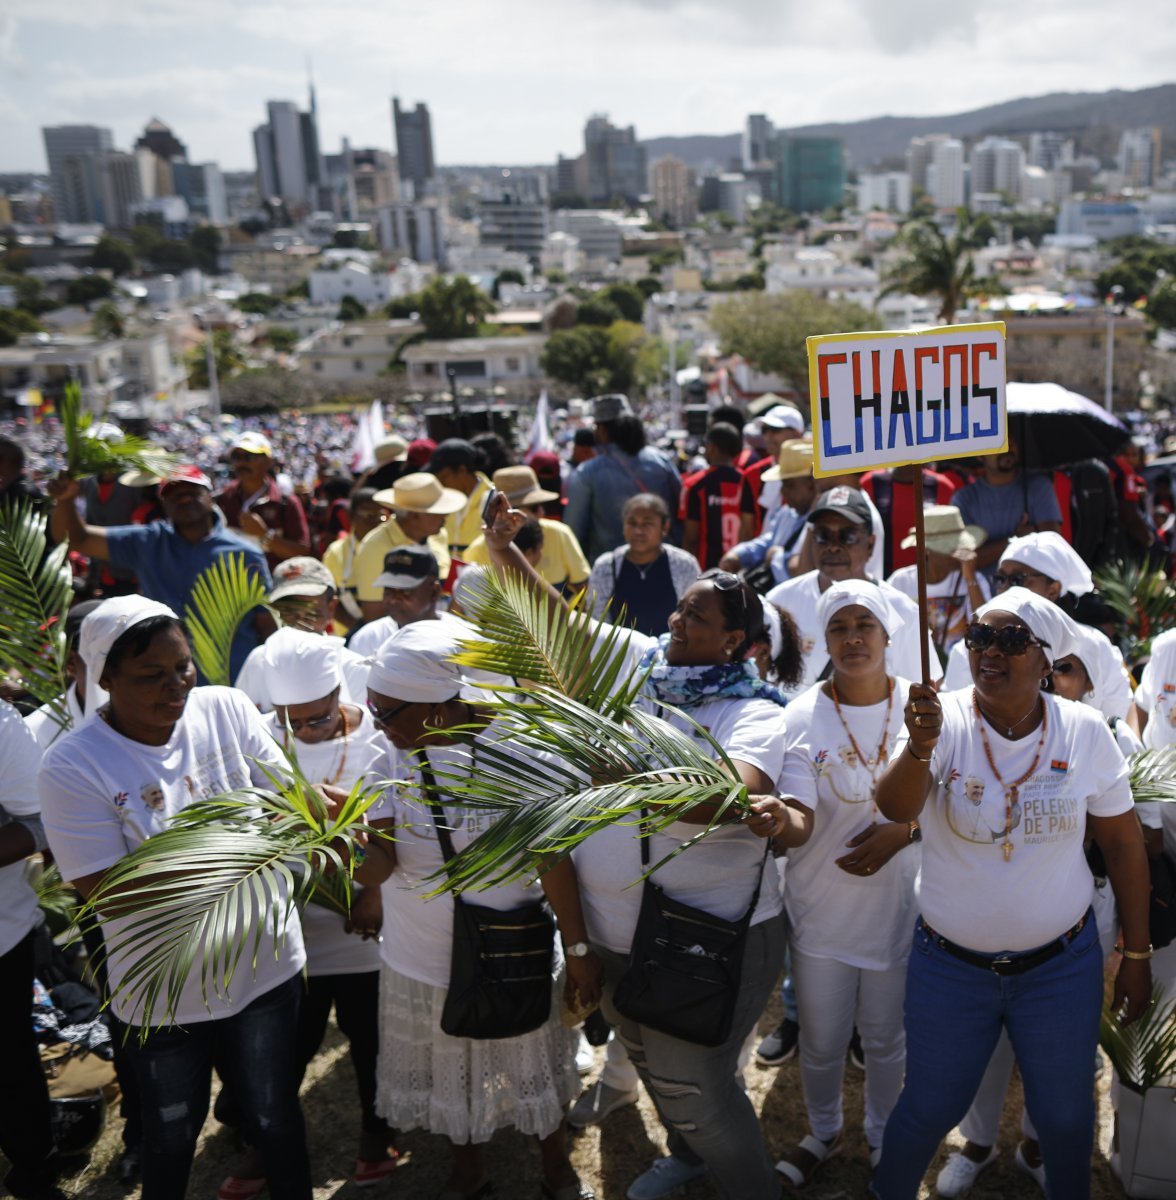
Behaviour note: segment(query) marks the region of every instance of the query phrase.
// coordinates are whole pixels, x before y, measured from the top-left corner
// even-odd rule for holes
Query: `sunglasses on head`
[[[813,537],[816,544],[821,545],[838,544],[843,547],[851,547],[862,541],[865,535],[861,530],[849,528],[833,529],[820,526],[813,526]]]
[[[365,705],[374,722],[378,726],[388,726],[402,711],[411,706],[413,702],[404,702],[383,710],[376,705],[369,699],[365,700]]]
[[[1028,628],[1022,625],[1010,625],[999,628],[979,623],[974,623],[969,625],[964,634],[964,644],[967,651],[982,652],[994,647],[1005,656],[1020,656],[1025,654],[1031,646],[1035,645],[1044,647],[1049,645],[1034,636]]]
[[[998,571],[993,577],[994,584],[1001,589],[1012,586],[1014,587],[1025,586],[1028,580],[1035,578],[1049,579],[1040,572],[1032,571],[1018,571],[1007,573]]]
[[[743,580],[737,575],[733,573],[716,569],[711,569],[699,576],[699,580],[711,583],[717,590],[725,592],[734,591],[739,592],[743,615],[741,623],[746,621],[748,609],[748,602]]]

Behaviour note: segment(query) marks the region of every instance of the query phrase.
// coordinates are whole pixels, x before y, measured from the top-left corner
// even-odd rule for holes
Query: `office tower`
[[[864,213],[877,208],[889,212],[904,213],[909,212],[911,205],[911,176],[906,172],[885,172],[860,175],[858,182],[858,209]]]
[[[1125,186],[1146,188],[1154,185],[1160,173],[1161,130],[1158,126],[1125,130],[1121,137],[1118,155],[1118,166],[1123,175]]]
[[[318,205],[318,186],[326,181],[320,152],[317,129],[317,114],[313,85],[310,92],[310,112],[302,113],[292,101],[267,101],[268,122],[252,131],[258,175],[258,185],[263,198],[279,198],[288,205],[298,208]]]
[[[1047,171],[1051,171],[1072,161],[1074,154],[1074,140],[1059,132],[1047,131],[1032,132],[1029,137],[1028,165],[1040,167]]]
[[[932,149],[931,162],[927,168],[925,189],[935,207],[941,209],[953,209],[965,205],[965,195],[964,146],[958,139],[944,137],[936,140]]]
[[[906,151],[906,160],[907,172],[910,176],[912,190],[930,191],[927,178],[928,169],[932,164],[936,147],[943,142],[950,140],[947,134],[934,134],[911,138]]]
[[[647,186],[645,149],[638,143],[634,126],[622,128],[613,126],[606,115],[598,114],[590,118],[585,126],[584,135],[587,183],[587,198],[592,201],[608,201],[618,197],[635,202],[645,193]]]
[[[170,127],[156,117],[145,125],[144,133],[135,142],[134,150],[147,149],[163,160],[170,161],[175,158],[187,159],[187,148],[174,134]]]
[[[987,194],[1003,193],[1020,200],[1023,174],[1026,164],[1026,154],[1020,144],[1009,139],[988,136],[973,147],[970,163],[970,184],[972,196]]]
[[[140,183],[139,166],[135,155],[116,151],[110,151],[92,156],[97,204],[96,219],[109,228],[126,229],[133,225],[131,208],[143,198]]]
[[[418,102],[414,110],[402,109],[398,97],[393,97],[393,118],[399,174],[401,180],[412,185],[413,195],[417,198],[423,197],[436,175],[434,152],[430,113],[426,104]]]
[[[747,117],[742,135],[742,165],[745,170],[749,170],[771,159],[771,149],[774,132],[772,122],[763,114],[752,114]]]
[[[674,227],[680,229],[692,224],[698,216],[698,190],[693,171],[681,160],[673,156],[666,156],[657,160],[650,169],[651,188],[654,200],[653,207],[655,215],[664,220]]]
[[[97,219],[98,200],[92,164],[86,161],[94,155],[112,150],[113,140],[110,129],[94,126],[59,126],[42,128],[54,204],[55,220],[60,223],[86,223]]]
[[[778,134],[773,143],[773,159],[776,175],[776,195],[781,205],[795,212],[815,212],[841,205],[845,199],[846,174],[844,148],[841,139]]]
[[[222,224],[228,221],[228,210],[226,190],[223,175],[218,165],[212,162],[197,164],[177,159],[171,165],[173,173],[175,193],[186,201],[191,214],[214,224]]]

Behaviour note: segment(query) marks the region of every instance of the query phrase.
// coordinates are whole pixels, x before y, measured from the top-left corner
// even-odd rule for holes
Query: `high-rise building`
[[[112,133],[107,127],[85,126],[44,127],[42,131],[48,163],[56,222],[83,223],[97,220],[98,201],[92,164],[87,164],[84,160],[113,149]]]
[[[193,164],[183,160],[176,160],[171,164],[176,195],[184,199],[192,216],[201,218],[213,224],[222,224],[228,221],[228,210],[226,190],[222,172],[216,163]]]
[[[778,203],[795,212],[814,212],[841,205],[845,199],[846,176],[844,146],[839,138],[800,136],[781,133],[776,136],[773,145],[773,159],[776,175],[776,195]]]
[[[693,171],[681,160],[668,154],[657,160],[650,169],[651,190],[653,194],[653,210],[656,216],[678,229],[691,225],[696,220],[698,213],[698,188]]]
[[[417,263],[431,263],[443,270],[447,267],[445,216],[442,207],[435,200],[421,203],[400,203],[380,209],[377,218],[378,241],[385,254],[410,258]]]
[[[1028,165],[1042,168],[1048,172],[1073,161],[1074,153],[1074,142],[1064,134],[1052,131],[1039,131],[1029,134]]]
[[[1018,201],[1021,197],[1022,179],[1026,164],[1025,150],[1018,142],[998,137],[986,137],[973,147],[970,162],[970,188],[972,196],[1003,193]]]
[[[555,192],[560,194],[586,196],[588,188],[587,177],[587,156],[583,154],[570,158],[558,155],[555,173]]]
[[[585,157],[587,168],[587,199],[598,201],[608,201],[618,197],[634,202],[644,194],[647,188],[646,157],[644,147],[638,143],[634,126],[622,127],[613,126],[605,114],[597,114],[589,119],[584,128]]]
[[[423,198],[436,175],[433,140],[430,113],[426,104],[418,102],[414,110],[401,109],[398,97],[393,97],[393,118],[399,174],[402,181],[412,184],[413,198]]]
[[[906,152],[906,160],[907,172],[910,177],[912,189],[930,193],[927,176],[928,169],[932,164],[936,147],[943,142],[950,140],[949,135],[943,134],[931,134],[910,139]]]
[[[1118,166],[1123,175],[1125,186],[1145,188],[1154,186],[1160,172],[1162,134],[1160,127],[1145,127],[1125,131],[1121,136],[1118,157]]]
[[[955,209],[963,206],[965,202],[965,171],[963,142],[953,138],[942,138],[934,143],[930,162],[925,173],[925,190],[937,209]]]
[[[317,114],[313,86],[310,95],[310,112],[302,113],[292,101],[267,101],[268,122],[254,129],[253,134],[259,189],[263,198],[279,198],[289,206],[299,209],[316,206],[319,202],[318,189],[325,179],[317,132]]]
[[[372,220],[380,209],[397,203],[400,197],[398,168],[396,156],[387,151],[376,148],[352,148],[345,142],[344,156],[345,166],[346,209],[349,220]]]
[[[170,127],[158,118],[154,118],[145,125],[144,133],[136,140],[134,150],[147,149],[160,158],[169,161],[175,158],[187,159],[187,147],[174,134]]]
[[[127,229],[133,224],[131,208],[143,199],[138,162],[135,155],[116,151],[109,151],[93,156],[95,184],[98,203],[97,219],[108,228]]]
[[[863,214],[877,208],[889,212],[904,213],[909,212],[911,205],[911,176],[906,172],[886,172],[862,175],[858,179],[858,208]]]
[[[549,209],[546,201],[521,195],[507,186],[482,195],[479,201],[480,241],[482,245],[494,246],[524,254],[536,267],[540,260],[549,230]]]
[[[773,124],[765,114],[750,114],[746,120],[742,136],[742,165],[745,170],[750,170],[770,160],[772,155],[771,147],[774,136]]]

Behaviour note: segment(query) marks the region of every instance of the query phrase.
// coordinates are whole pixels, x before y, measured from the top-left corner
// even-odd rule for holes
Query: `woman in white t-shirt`
[[[719,1194],[729,1200],[777,1200],[780,1185],[765,1148],[755,1109],[735,1078],[740,1049],[759,1018],[782,966],[785,945],[776,865],[765,858],[761,837],[776,836],[781,845],[797,844],[807,828],[808,816],[771,796],[782,762],[783,694],[762,680],[749,654],[764,635],[761,599],[734,575],[709,570],[685,591],[661,639],[630,633],[622,679],[647,674],[639,704],[693,736],[700,725],[723,747],[756,801],[754,816],[722,825],[653,872],[651,878],[670,898],[729,921],[739,921],[753,904],[731,1034],[720,1047],[702,1047],[626,1018],[613,1003],[617,984],[627,969],[642,898],[642,845],[631,825],[606,825],[574,851],[575,873],[587,928],[584,944],[573,948],[604,970],[601,1010],[626,1047],[666,1127],[669,1152],[631,1186],[630,1196],[666,1195],[688,1181],[707,1175]],[[509,543],[522,514],[498,510],[485,537],[495,566],[520,574],[555,604],[561,603]],[[658,863],[698,835],[714,814],[704,808],[648,837],[648,862]],[[795,645],[789,659],[798,668],[800,655]],[[685,712],[690,720],[668,710],[670,705]],[[602,636],[614,627],[600,625]]]
[[[115,864],[194,802],[248,786],[271,787],[264,769],[279,770],[283,760],[254,707],[241,693],[224,687],[195,687],[196,673],[180,621],[169,608],[135,595],[108,600],[84,622],[79,646],[89,673],[110,695],[95,717],[57,741],[45,756],[39,778],[44,825],[61,874],[88,898]],[[293,1047],[305,959],[298,917],[270,903],[247,901],[240,917],[262,940],[253,970],[244,958],[227,987],[202,989],[198,971],[191,972],[164,1026],[150,1029],[144,1041],[133,1027],[126,1042],[139,1084],[143,1122],[142,1196],[147,1200],[171,1200],[184,1195],[196,1141],[206,1114],[214,1061],[236,1097],[244,1133],[263,1156],[271,1194],[284,1200],[311,1200],[311,1185]],[[142,1021],[141,1003],[119,994],[131,957],[117,948],[135,917],[121,908],[100,914],[109,954],[107,966],[115,1016],[132,1027]]]
[[[451,1144],[453,1171],[440,1200],[491,1196],[494,1187],[486,1177],[482,1148],[499,1128],[513,1127],[540,1140],[543,1172],[542,1194],[552,1200],[591,1198],[581,1185],[567,1155],[564,1109],[580,1090],[574,1057],[579,1035],[564,1026],[555,1000],[547,1022],[530,1033],[498,1039],[455,1038],[441,1030],[441,1016],[449,987],[455,899],[448,893],[426,900],[445,864],[441,830],[447,831],[456,853],[468,846],[499,815],[454,804],[445,791],[445,774],[477,771],[480,751],[500,741],[489,711],[465,697],[479,694],[452,661],[462,638],[458,621],[419,621],[406,626],[385,643],[370,670],[368,708],[374,723],[400,754],[399,786],[368,814],[369,823],[394,835],[395,841],[373,839],[355,878],[364,885],[381,884],[384,911],[377,1108],[390,1124],[401,1129],[419,1128],[446,1136]],[[549,898],[567,942],[583,941],[583,921],[568,881],[570,862],[545,875],[541,884],[516,882],[478,891],[473,904],[504,911]],[[595,999],[595,982],[580,960],[568,958],[568,978],[588,1000]],[[439,828],[431,804],[439,804],[445,824]]]
[[[831,678],[798,696],[786,710],[784,762],[776,791],[812,813],[813,833],[805,843],[788,851],[785,884],[792,968],[799,1013],[799,1059],[810,1132],[776,1167],[795,1186],[802,1186],[839,1145],[843,1123],[842,1092],[845,1057],[855,1025],[860,1032],[865,1064],[865,1132],[872,1162],[879,1156],[885,1123],[902,1087],[904,1063],[903,1005],[906,963],[915,913],[914,884],[919,865],[917,821],[894,823],[878,816],[873,791],[900,731],[909,683],[886,673],[886,647],[896,619],[880,589],[865,580],[836,583],[821,595],[818,611],[833,669]]]
[[[1115,981],[1112,1009],[1128,1021],[1140,1016],[1150,998],[1146,859],[1122,756],[1100,713],[1042,692],[1053,662],[1074,649],[1063,616],[1053,603],[1016,586],[982,607],[965,635],[975,686],[940,697],[931,688],[912,684],[906,711],[906,732],[876,790],[878,808],[894,821],[920,818],[924,834],[918,921],[909,962],[906,1009],[907,1067],[904,1088],[887,1125],[872,1192],[884,1200],[912,1199],[942,1138],[966,1113],[1003,1028],[1007,1030],[1021,1069],[1026,1104],[1036,1126],[1050,1195],[1077,1200],[1089,1197],[1094,1118],[1093,1070],[1103,992],[1102,959],[1091,907],[1094,888],[1082,846],[1088,827],[1104,856],[1122,927],[1124,958]]]

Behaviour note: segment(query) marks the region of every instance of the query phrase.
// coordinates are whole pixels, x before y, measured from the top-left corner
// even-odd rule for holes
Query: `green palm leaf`
[[[1148,656],[1153,637],[1176,624],[1176,588],[1164,573],[1135,563],[1116,562],[1099,569],[1094,576],[1099,593],[1116,615],[1124,636],[1124,652],[1128,662],[1136,663]]]
[[[195,661],[204,678],[211,684],[228,686],[232,683],[230,662],[232,642],[241,623],[253,610],[266,605],[267,593],[260,576],[248,566],[244,554],[232,553],[218,557],[195,580],[184,615]]]
[[[64,623],[73,597],[70,572],[67,561],[68,547],[64,542],[47,554],[46,515],[30,502],[23,499],[0,506],[0,603],[5,617],[0,623],[0,665],[18,670],[26,688],[40,703],[48,705],[54,721],[64,729],[71,724],[65,700],[67,685]]]
[[[1148,1008],[1140,1018],[1124,1027],[1107,1006],[1103,1008],[1100,1031],[1100,1042],[1122,1084],[1140,1093],[1159,1084],[1165,1077],[1176,1073],[1176,1004],[1161,1005],[1163,987],[1157,984]]]
[[[162,478],[169,474],[176,462],[176,457],[142,437],[123,435],[117,438],[98,438],[89,433],[94,423],[93,414],[81,412],[81,389],[75,381],[66,385],[58,407],[58,414],[62,425],[66,451],[66,471],[74,479],[106,472],[133,468]]]
[[[1135,804],[1154,802],[1176,802],[1176,744],[1156,750],[1144,750],[1128,757],[1130,787]]]
[[[202,999],[207,1007],[211,996],[225,997],[241,964],[254,970],[263,953],[279,954],[281,917],[307,901],[321,885],[338,900],[339,911],[348,912],[352,865],[362,857],[362,838],[384,835],[364,824],[364,814],[386,789],[386,782],[356,784],[332,816],[321,797],[290,756],[282,773],[267,771],[274,789],[244,788],[188,806],[165,828],[110,868],[86,904],[86,910],[135,917],[116,932],[108,923],[106,953],[128,959],[115,995],[134,1009],[144,1037],[157,1025],[173,1023],[184,982],[197,969],[200,974]],[[263,923],[257,916],[268,906],[273,907],[273,922]]]

